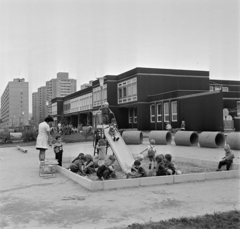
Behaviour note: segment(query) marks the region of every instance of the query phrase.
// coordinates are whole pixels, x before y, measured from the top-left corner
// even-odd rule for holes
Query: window
[[[215,91],[217,91],[221,90],[221,86],[215,86]]]
[[[237,115],[240,116],[240,101],[237,101]]]
[[[214,90],[213,86],[210,86],[209,89],[210,91],[214,91]]]
[[[164,104],[164,122],[169,122],[169,104],[170,103],[166,102]]]
[[[229,91],[228,87],[222,87],[222,91]]]
[[[155,122],[155,105],[153,104],[154,105],[150,105],[150,121],[151,123]]]
[[[162,104],[157,104],[157,122],[162,122]]]
[[[137,108],[133,108],[133,115],[134,123],[137,123]]]
[[[132,117],[133,113],[131,112],[133,112],[131,108],[127,109],[129,110],[129,116],[128,114],[129,118],[129,123],[132,123]]]
[[[177,121],[177,101],[175,101],[171,102],[172,117],[172,121]]]
[[[118,83],[118,103],[125,103],[138,100],[137,99],[137,78],[134,78],[120,83]]]

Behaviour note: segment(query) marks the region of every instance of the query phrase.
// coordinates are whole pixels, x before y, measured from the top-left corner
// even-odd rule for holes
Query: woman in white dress
[[[50,146],[52,145],[51,141],[50,128],[49,124],[54,121],[52,117],[50,116],[49,116],[45,118],[44,122],[41,122],[38,127],[38,134],[36,142],[36,149],[39,150],[39,159],[40,161],[44,161],[45,159],[45,152],[48,148],[48,144]]]

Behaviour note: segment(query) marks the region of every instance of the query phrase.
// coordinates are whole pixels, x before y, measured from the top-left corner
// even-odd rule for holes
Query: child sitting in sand
[[[85,156],[86,160],[84,164],[83,172],[86,174],[91,174],[95,172],[95,162],[94,164],[93,159],[91,155],[87,154]]]
[[[69,167],[69,170],[75,173],[78,173],[79,175],[86,176],[85,172],[83,170],[84,164],[86,160],[86,158],[83,153],[80,153],[77,158],[74,159]]]
[[[97,146],[96,147],[98,150],[98,156],[95,158],[98,159],[98,165],[100,166],[104,164],[106,156],[106,150],[107,146],[106,145],[106,141],[104,139],[100,139],[98,142]]]
[[[230,167],[233,162],[234,157],[235,157],[233,153],[232,154],[231,149],[229,145],[227,143],[224,148],[225,152],[225,158],[224,156],[220,162],[219,161],[218,169],[215,171],[221,171],[221,167],[224,165],[226,165],[226,170],[229,170]]]
[[[131,172],[126,174],[126,178],[134,178],[147,177],[147,173],[145,169],[141,166],[141,162],[139,160],[135,160],[132,169],[131,167]]]
[[[164,165],[167,170],[167,175],[174,175],[176,171],[176,170],[173,163],[171,162],[172,158],[173,157],[169,154],[166,154],[165,156],[165,160]]]
[[[156,176],[163,176],[167,175],[167,170],[164,165],[165,161],[164,155],[162,154],[158,155],[157,154],[156,159],[155,157],[157,163]]]
[[[154,166],[153,168],[155,169],[156,168],[155,165],[155,153],[156,155],[155,140],[153,139],[150,140],[150,145],[146,148],[139,154],[141,154],[146,151],[147,151],[149,160],[150,162],[149,166],[149,170],[153,169],[152,168],[152,163]]]
[[[108,159],[104,164],[99,167],[97,171],[97,175],[100,180],[106,180],[110,178],[114,178],[116,177],[115,172],[115,168],[114,170],[113,163],[114,163],[116,159],[114,155],[110,155]]]
[[[109,126],[109,133],[111,136],[113,140],[114,141],[118,141],[119,139],[120,138],[116,136],[117,131],[118,132],[116,120],[114,117],[111,121],[110,125]]]

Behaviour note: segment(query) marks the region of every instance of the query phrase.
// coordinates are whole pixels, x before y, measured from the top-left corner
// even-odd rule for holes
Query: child
[[[181,131],[185,131],[185,121],[182,121],[181,126]]]
[[[80,153],[78,157],[73,160],[69,168],[70,170],[71,171],[75,173],[78,173],[79,175],[86,176],[86,175],[83,170],[83,167],[86,160],[86,158],[83,153]]]
[[[100,180],[105,180],[110,178],[111,177],[116,177],[115,172],[113,165],[113,164],[115,161],[115,157],[114,155],[110,155],[108,160],[104,163],[106,164],[100,166],[97,171],[97,175]]]
[[[113,140],[114,141],[118,141],[119,139],[119,137],[116,137],[116,133],[118,132],[117,127],[116,119],[114,117],[111,121],[110,125],[109,126],[109,133],[111,136]]]
[[[62,166],[62,160],[63,150],[63,146],[61,141],[61,137],[60,136],[56,136],[55,139],[56,139],[56,143],[54,145],[54,149],[53,147],[55,155],[55,159],[58,161],[58,165],[61,166]]]
[[[134,178],[147,177],[147,173],[145,169],[141,166],[141,162],[139,160],[135,160],[132,169],[131,167],[131,172],[129,173],[127,173],[126,178]]]
[[[164,165],[167,170],[167,175],[171,175],[175,174],[176,168],[175,170],[174,164],[170,161],[172,160],[172,156],[170,154],[166,154],[165,157],[165,161]]]
[[[166,130],[171,131],[172,131],[172,127],[170,123],[168,121],[166,124]]]
[[[150,162],[149,166],[149,170],[153,169],[152,168],[152,164],[154,164],[154,169],[156,169],[155,164],[155,153],[156,155],[155,140],[153,139],[150,140],[150,145],[146,148],[139,154],[141,154],[146,151],[148,152],[148,157]]]
[[[225,158],[224,156],[220,162],[219,161],[218,169],[215,171],[221,171],[221,167],[224,165],[226,165],[226,170],[229,170],[230,167],[233,162],[234,157],[235,157],[233,153],[232,153],[229,145],[227,143],[224,148],[225,152]]]
[[[158,155],[157,154],[156,159],[157,165],[156,176],[163,176],[167,175],[167,170],[164,165],[164,155],[162,154]]]
[[[86,161],[84,164],[83,172],[86,174],[91,174],[95,172],[95,162],[94,164],[93,159],[91,155],[87,154],[85,155]]]
[[[100,139],[96,147],[98,151],[98,157],[97,155],[98,160],[98,164],[99,166],[103,165],[105,160],[106,154],[106,150],[107,146],[106,145],[106,141],[104,139]]]
[[[109,103],[108,102],[104,102],[103,106],[99,109],[102,111],[103,123],[104,124],[109,124],[109,123],[111,119],[110,120],[110,115],[114,114],[113,113],[110,109],[109,107]]]

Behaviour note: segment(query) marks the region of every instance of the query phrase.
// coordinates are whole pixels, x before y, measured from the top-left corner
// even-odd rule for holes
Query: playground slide
[[[109,133],[109,128],[105,128],[107,129],[104,129],[104,133],[108,142],[110,145],[120,165],[120,166],[124,172],[131,172],[131,168],[133,164],[134,160],[133,156],[132,155],[124,141],[119,133],[116,134],[116,137],[120,137],[118,141],[113,141],[113,140]]]

